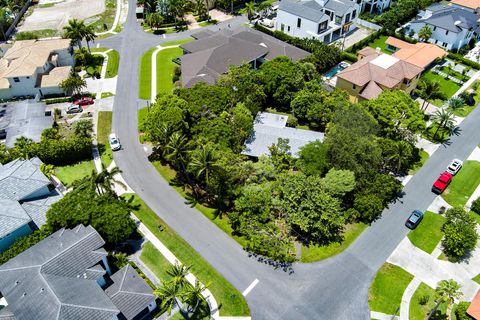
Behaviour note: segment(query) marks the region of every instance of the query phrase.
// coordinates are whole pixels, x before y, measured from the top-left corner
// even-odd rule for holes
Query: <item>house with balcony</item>
[[[389,0],[364,0],[362,3],[362,7],[361,12],[368,12],[374,14],[379,14],[383,13],[384,10],[390,7],[391,1]]]
[[[60,320],[76,319],[81,320],[99,319],[112,320],[140,320],[148,316],[157,306],[153,290],[129,264],[112,274],[107,257],[108,253],[102,246],[106,243],[93,227],[79,225],[72,229],[61,229],[46,238],[0,266],[0,319],[19,320],[41,319]]]
[[[283,32],[291,36],[302,38],[316,39],[324,42],[329,43],[338,39],[353,29],[353,24],[362,10],[362,1],[358,0],[354,1],[350,0],[310,0],[306,1],[296,0],[282,0],[277,10],[277,15],[275,25],[275,29]]]
[[[367,47],[359,51],[359,56],[360,60],[350,66],[337,74],[336,87],[345,90],[351,96],[351,100],[356,102],[366,100],[375,99],[385,90],[402,90],[409,94],[415,90],[423,68],[412,63],[387,54],[381,53],[381,51]]]
[[[60,94],[64,92],[59,86],[60,82],[69,77],[74,63],[73,51],[70,45],[70,39],[55,39],[53,40],[34,40],[16,41],[0,60],[0,99],[10,99],[14,97],[25,96],[42,96],[52,94]]]
[[[20,237],[28,235],[46,223],[46,213],[52,204],[56,202],[62,198],[62,194],[55,189],[50,180],[41,172],[40,167],[42,164],[41,160],[37,158],[33,158],[28,160],[22,160],[18,159],[0,166],[0,252],[4,251]]]
[[[457,50],[468,44],[471,40],[478,37],[480,33],[479,20],[479,15],[465,8],[457,6],[450,6],[439,4],[434,4],[419,13],[416,19],[405,25],[405,30],[407,34],[412,33],[415,39],[419,39],[418,34],[423,27],[427,26],[431,29],[432,34],[428,41],[448,50]]]

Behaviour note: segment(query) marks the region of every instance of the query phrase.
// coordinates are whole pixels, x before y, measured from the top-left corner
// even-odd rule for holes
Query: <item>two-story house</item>
[[[389,0],[364,0],[362,4],[362,7],[361,12],[368,12],[374,14],[379,14],[389,7],[390,7],[391,1]]]
[[[447,6],[439,4],[433,4],[424,11],[420,12],[417,19],[407,24],[405,28],[407,34],[414,33],[414,38],[419,39],[418,33],[423,27],[427,26],[431,29],[432,34],[428,41],[449,50],[459,49],[470,42],[473,38],[477,38],[480,33],[479,22],[479,16],[470,10],[461,7],[453,6]]]
[[[369,47],[367,47],[359,51],[360,60],[350,66],[337,74],[336,87],[347,91],[350,95],[353,101],[358,101],[374,99],[378,97],[384,90],[402,90],[410,94],[415,90],[423,68],[393,56],[381,52]]]
[[[112,274],[107,257],[108,253],[102,246],[106,243],[93,227],[79,225],[72,229],[61,229],[41,241],[0,266],[0,319],[29,320],[33,319],[66,320],[74,319],[83,320],[103,319],[108,320],[141,320],[157,307],[156,298],[152,289],[129,264]]]
[[[353,23],[357,18],[362,7],[362,0],[309,0],[305,1],[295,0],[282,0],[278,8],[275,28],[292,36],[302,38],[317,39],[326,43],[329,43],[341,37],[350,31]]]
[[[70,39],[57,39],[53,40],[34,40],[16,41],[0,60],[0,99],[8,99],[19,96],[32,96],[52,94],[60,94],[64,92],[59,86],[60,82],[69,77],[74,63],[73,51],[70,45]]]

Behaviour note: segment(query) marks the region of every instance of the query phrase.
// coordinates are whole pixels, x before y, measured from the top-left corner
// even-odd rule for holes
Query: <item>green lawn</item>
[[[437,132],[437,128],[438,126],[436,123],[432,123],[425,131],[420,134],[426,139],[433,142],[437,143],[441,143],[448,139],[452,133],[450,129],[448,129],[440,128]]]
[[[174,84],[172,80],[174,73],[175,66],[178,65],[171,60],[179,57],[183,55],[183,50],[177,47],[178,48],[171,48],[162,50],[157,53],[156,62],[157,63],[156,67],[157,71],[156,76],[156,86],[157,94],[164,93],[171,93],[174,87]]]
[[[231,237],[237,241],[241,246],[246,247],[246,240],[242,237],[232,235],[233,230],[227,217],[223,217],[218,215],[216,209],[205,206],[199,203],[197,203],[194,207],[209,219],[216,225]],[[189,198],[188,193],[182,186],[177,186],[171,182],[174,181],[176,174],[175,170],[167,165],[163,165],[158,161],[151,162],[163,178],[173,185],[172,186],[181,196],[185,198]]]
[[[139,88],[139,99],[151,100],[151,91],[152,65],[151,60],[152,62],[152,53],[158,48],[151,48],[142,56],[140,64]]]
[[[95,166],[93,160],[87,160],[80,162],[73,165],[65,166],[59,166],[55,167],[55,175],[61,180],[64,185],[68,186],[74,181],[82,178],[91,174],[95,170]]]
[[[477,275],[477,276],[472,279],[474,281],[480,284],[480,274]]]
[[[421,283],[417,289],[412,297],[410,304],[409,315],[409,320],[422,320],[426,319],[435,306],[435,290],[431,288],[427,285],[425,283]],[[437,311],[435,315],[432,319],[446,319],[446,304],[441,304]],[[422,300],[426,300],[425,297],[429,297],[427,302],[423,305],[421,304]]]
[[[144,124],[146,120],[148,113],[148,109],[147,107],[143,107],[145,108],[139,109],[138,114],[138,129],[141,133],[142,132],[146,129],[144,129]]]
[[[429,70],[422,75],[421,78],[439,82],[442,92],[444,92],[447,98],[446,100],[437,99],[430,101],[433,104],[440,107],[441,106],[449,99],[453,96],[453,95],[460,87],[460,85],[448,79],[446,79],[442,76],[438,74],[434,74],[431,70]]]
[[[97,140],[101,158],[102,163],[105,167],[109,166],[113,159],[112,153],[108,139],[108,137],[112,130],[112,112],[108,111],[101,111],[98,113],[97,136]]]
[[[120,58],[118,51],[114,50],[110,50],[112,51],[107,52],[108,57],[108,61],[106,73],[105,77],[107,78],[111,78],[115,77],[118,73],[119,60]]]
[[[172,41],[161,44],[162,47],[173,46],[180,45],[193,41],[194,39],[190,37],[178,40],[176,40]]]
[[[99,77],[100,75],[102,70],[104,59],[105,59],[104,56],[98,54],[94,54],[93,57],[94,57],[91,65],[85,66],[84,68],[88,75],[89,76],[91,77],[97,74]]]
[[[480,223],[480,215],[472,211],[469,211],[469,214],[476,220],[479,225]]]
[[[447,201],[450,205],[454,206],[464,206],[476,188],[480,183],[480,162],[476,161],[469,160],[464,163],[463,167],[457,174],[454,178],[451,184],[450,184],[442,195],[443,199]]]
[[[171,278],[166,272],[167,269],[173,265],[163,256],[161,252],[156,249],[154,245],[149,242],[142,247],[142,251],[140,256],[140,260],[156,275],[159,280],[163,281],[167,281]]]
[[[301,257],[301,262],[308,263],[317,261],[325,259],[336,255],[340,253],[346,249],[367,227],[367,225],[363,223],[356,223],[352,224],[346,225],[345,229],[344,238],[343,242],[339,243],[333,243],[329,245],[325,246],[302,246]]]
[[[373,42],[368,44],[370,45],[369,46],[375,49],[378,48],[380,48],[382,52],[390,55],[394,52],[391,51],[386,49],[387,46],[385,42],[387,40],[388,36],[379,36],[381,37],[377,39]]]
[[[26,37],[30,39],[36,38],[40,39],[45,38],[55,37],[60,35],[59,31],[55,29],[40,29],[42,30],[38,30],[21,32],[16,33],[16,36],[17,40],[21,40],[25,39],[22,37]]]
[[[192,273],[204,284],[210,284],[209,288],[220,307],[220,316],[249,316],[250,312],[246,301],[241,293],[237,290],[219,273],[184,240],[179,236],[161,219],[136,195],[126,195],[127,199],[133,197],[132,203],[135,207],[134,213],[149,229],[183,264],[191,266]]]
[[[114,94],[110,92],[102,92],[101,96],[102,100],[104,98],[106,98],[114,96]]]
[[[464,117],[468,116],[469,113],[474,110],[476,106],[480,103],[480,81],[476,80],[467,90],[473,89],[475,93],[474,97],[475,103],[473,106],[470,106],[466,105],[462,108],[458,110],[453,110],[452,112],[456,115],[460,117]],[[476,86],[476,90],[474,89]]]
[[[371,310],[384,313],[391,315],[395,314],[400,307],[401,299],[406,288],[413,278],[413,276],[406,271],[399,267],[388,263],[385,263],[378,271],[370,288],[369,293],[369,304]]]
[[[417,247],[430,254],[431,254],[437,245],[440,241],[443,235],[441,228],[445,220],[443,216],[432,212],[426,211],[422,222],[418,225],[416,229],[409,232],[408,237],[413,244]]]
[[[420,150],[420,161],[416,163],[413,167],[408,173],[409,175],[413,175],[417,172],[418,172],[428,159],[429,158],[429,154],[425,151],[424,150]]]

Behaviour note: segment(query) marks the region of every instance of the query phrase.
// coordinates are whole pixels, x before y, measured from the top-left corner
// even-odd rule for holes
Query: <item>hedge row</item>
[[[453,53],[449,53],[446,57],[457,62],[465,65],[475,69],[480,70],[480,63],[475,62],[470,60],[466,58],[461,55]]]

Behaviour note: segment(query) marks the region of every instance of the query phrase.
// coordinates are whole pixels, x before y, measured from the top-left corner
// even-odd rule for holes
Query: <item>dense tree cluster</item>
[[[174,168],[177,172],[176,182],[183,184],[193,199],[217,208],[220,214],[228,216],[234,233],[247,239],[247,249],[280,260],[291,260],[295,257],[294,242],[320,245],[341,241],[345,224],[360,221],[368,223],[378,218],[383,210],[401,191],[401,183],[394,177],[408,171],[419,159],[419,151],[414,145],[414,135],[426,126],[418,104],[404,93],[397,91],[383,93],[378,99],[360,104],[352,104],[347,94],[337,90],[328,93],[321,86],[316,68],[309,61],[293,62],[284,56],[265,63],[255,72],[250,66],[234,67],[214,85],[198,84],[190,89],[178,89],[171,95],[159,95],[150,109],[144,126],[146,137],[157,147],[153,157]],[[273,107],[298,119],[299,124],[327,133],[324,142],[313,142],[302,147],[298,159],[292,156],[288,140],[281,139],[270,147],[270,156],[262,156],[254,162],[241,155],[244,142],[252,132],[253,122],[256,113]]]
[[[399,27],[411,19],[414,18],[418,11],[423,9],[427,7],[435,2],[435,0],[398,0],[400,1],[393,2],[389,10],[373,19],[375,23],[377,23],[383,27],[387,31],[393,33]]]
[[[442,240],[442,245],[445,253],[450,259],[457,260],[465,256],[467,253],[475,248],[478,239],[478,235],[476,229],[477,224],[474,218],[467,213],[463,208],[459,207],[447,210],[446,215],[446,221],[442,228],[445,237]]]

